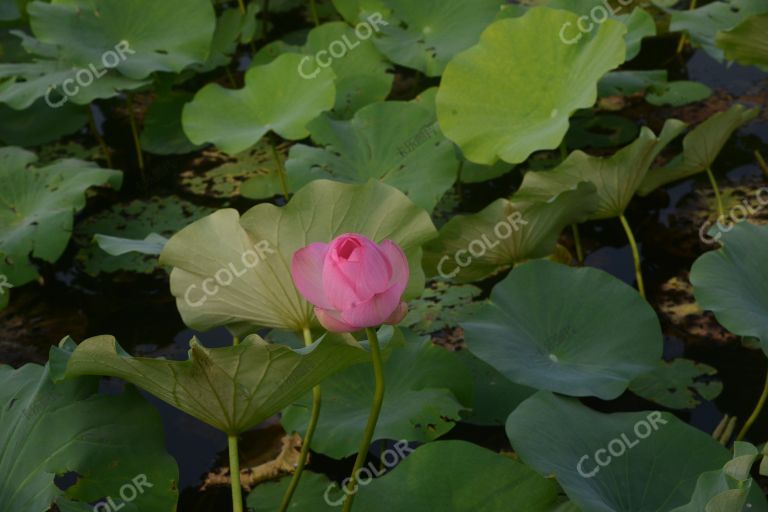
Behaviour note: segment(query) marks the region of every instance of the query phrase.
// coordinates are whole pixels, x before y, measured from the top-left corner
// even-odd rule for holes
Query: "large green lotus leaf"
[[[625,54],[624,34],[627,28],[618,21],[608,20],[591,34],[571,45],[563,43],[558,36],[542,38],[542,34],[556,34],[565,23],[576,25],[579,16],[570,12],[540,7],[531,9],[523,17],[497,20],[483,32],[479,44],[456,56],[446,68],[437,97],[438,120],[445,135],[459,145],[468,159],[477,163],[492,164],[500,158],[510,163],[523,162],[533,151],[558,147],[568,129],[568,118],[574,110],[592,106],[597,98],[597,82],[607,72],[624,62]]]
[[[472,376],[474,384],[474,397],[472,401],[472,411],[464,421],[473,425],[496,426],[504,425],[510,412],[526,399],[536,392],[535,389],[512,382],[492,366],[481,359],[468,350],[462,350],[456,353]]]
[[[657,367],[650,372],[637,377],[630,383],[629,390],[640,397],[671,409],[692,409],[701,403],[699,397],[705,400],[714,400],[721,392],[723,388],[723,382],[712,379],[717,373],[716,369],[708,365],[687,359],[677,358],[670,362],[664,361],[659,361]]]
[[[529,467],[509,457],[503,456],[465,441],[452,440],[430,443],[418,448],[392,471],[361,490],[356,506],[365,511],[382,512],[393,510],[412,512],[435,510],[443,512],[508,512],[512,511],[541,512],[550,511],[558,499],[558,489],[556,483],[538,475]]]
[[[85,219],[77,224],[74,234],[74,240],[82,246],[77,255],[77,260],[84,265],[85,272],[96,277],[102,273],[125,271],[150,274],[160,268],[156,254],[125,253],[119,256],[112,256],[93,243],[94,235],[141,240],[152,234],[169,237],[191,223],[215,211],[210,208],[198,206],[174,196],[167,197],[154,197],[144,200],[136,200],[126,203],[114,203],[110,208]]]
[[[60,108],[55,109],[51,108],[42,100],[38,100],[27,109],[22,111],[18,111],[4,105],[0,105],[0,141],[10,145],[26,147],[39,145],[48,143],[78,131],[87,123],[87,117],[85,109],[72,103],[68,103]]]
[[[400,453],[408,455],[395,468],[365,486],[361,486],[355,501],[355,509],[368,512],[420,512],[429,511],[452,512],[553,512],[558,499],[558,487],[552,480],[539,476],[529,467],[509,457],[501,455],[466,441],[450,440],[426,444],[414,450],[401,448]],[[300,483],[290,509],[294,512],[309,512],[337,510],[344,496],[335,483],[316,473],[307,473]],[[290,479],[286,478],[276,483],[263,484],[255,488],[247,500],[255,512],[267,512],[275,510]],[[339,504],[332,507],[328,502]]]
[[[356,35],[355,30],[344,22],[330,22],[314,28],[307,36],[307,40],[303,47],[291,47],[285,44],[281,48],[273,45],[270,50],[282,52],[300,53],[305,58],[302,71],[309,81],[313,80],[312,76],[321,70],[312,68],[312,61],[318,57],[324,64],[327,60],[335,74],[336,99],[333,111],[337,117],[349,118],[362,107],[374,102],[384,100],[390,92],[394,76],[388,72],[391,65],[377,49],[370,38],[363,39]],[[263,63],[273,60],[264,54],[257,62]],[[340,44],[343,49],[340,57],[336,57]]]
[[[296,193],[285,207],[280,208],[271,204],[259,204],[240,217],[236,209],[221,210],[190,225],[172,238],[161,255],[161,263],[175,267],[171,274],[171,290],[177,298],[177,305],[185,323],[191,327],[202,330],[225,325],[235,332],[252,333],[258,325],[297,331],[316,322],[312,306],[302,298],[294,286],[290,272],[291,259],[295,251],[313,242],[327,242],[344,233],[359,233],[378,242],[389,239],[399,244],[408,256],[411,274],[406,297],[417,297],[424,286],[424,274],[421,268],[421,245],[435,236],[435,229],[427,213],[415,205],[397,189],[374,181],[361,185],[352,185],[317,179]],[[215,284],[216,274],[229,270],[238,276],[227,286],[220,286],[217,293],[203,294],[203,282]]]
[[[652,308],[634,289],[603,271],[591,268],[574,268],[544,260],[536,260],[515,267],[506,278],[494,287],[489,302],[462,324],[468,349],[512,381],[520,384],[573,396],[595,396],[605,399],[614,399],[624,392],[633,378],[653,370],[662,354],[663,342],[659,321]]]
[[[119,395],[98,395],[98,379],[88,378],[70,379],[53,384],[48,366],[29,364],[17,370],[0,365],[0,440],[0,507],[3,511],[46,512],[54,505],[63,512],[87,512],[103,508],[109,498],[125,512],[174,512],[178,497],[178,469],[174,460],[165,452],[162,422],[156,410],[146,402],[133,387]],[[120,499],[120,490],[127,485],[138,491],[135,500],[127,502]],[[74,485],[64,489],[54,480],[75,473],[78,477]],[[96,502],[102,503],[101,507],[93,508]]]
[[[758,449],[749,443],[735,442],[733,458],[726,463],[722,469],[703,473],[698,479],[691,501],[686,505],[676,508],[670,512],[739,512],[743,511],[754,512],[763,512],[768,510],[765,496],[750,476],[750,470],[759,456]]]
[[[654,169],[647,173],[638,189],[640,195],[645,196],[657,188],[707,170],[713,163],[727,141],[738,128],[755,118],[760,112],[759,108],[747,109],[740,104],[736,104],[724,112],[718,112],[696,127],[683,138],[683,153],[673,160],[665,167]]]
[[[455,216],[442,227],[438,238],[425,246],[425,264],[431,275],[440,275],[461,282],[478,281],[524,260],[545,257],[553,252],[562,229],[568,225],[586,220],[597,208],[598,198],[594,184],[583,181],[553,193],[541,193],[537,191],[518,192],[510,199],[498,199],[477,214]]]
[[[768,4],[763,0],[727,0],[712,2],[692,10],[671,10],[670,31],[683,31],[687,33],[693,45],[701,48],[717,61],[722,61],[724,57],[723,50],[716,45],[716,38],[718,33],[732,29],[751,16],[768,12]]]
[[[687,503],[693,493],[696,480],[701,473],[721,468],[729,458],[727,450],[710,436],[684,423],[672,415],[656,411],[604,414],[592,410],[573,399],[559,397],[548,392],[540,392],[519,406],[508,418],[506,430],[513,447],[523,461],[543,475],[554,475],[572,501],[584,512],[666,512],[677,506]],[[596,459],[603,462],[603,466],[596,464]]]
[[[553,194],[582,181],[588,181],[596,185],[599,198],[599,208],[589,216],[591,220],[616,217],[622,214],[645,178],[655,158],[664,147],[684,130],[685,123],[673,119],[667,121],[658,138],[649,128],[644,127],[636,140],[609,157],[592,156],[580,151],[574,151],[553,171],[527,172],[519,190]]]
[[[718,33],[716,37],[716,46],[723,50],[726,58],[744,65],[754,65],[764,71],[768,71],[768,14],[752,16],[731,30]]]
[[[167,94],[158,95],[147,110],[144,120],[143,130],[140,139],[143,150],[150,153],[162,155],[191,153],[201,147],[192,143],[185,134],[182,127],[181,118],[184,105],[192,99],[192,95],[185,92],[171,92]]]
[[[237,90],[226,89],[217,84],[210,84],[201,89],[183,111],[182,122],[185,133],[194,144],[211,142],[227,153],[233,154],[244,150],[255,144],[271,130],[286,139],[295,140],[304,138],[309,134],[305,126],[324,111],[332,108],[335,101],[334,72],[328,68],[319,69],[320,73],[313,79],[303,79],[298,70],[304,57],[291,53],[282,55],[269,64],[252,68],[245,74],[245,87]]]
[[[371,16],[378,14],[383,19],[379,22],[374,21],[372,25],[378,33],[374,37],[374,43],[389,59],[400,65],[420,71],[432,77],[441,75],[449,61],[457,54],[476,44],[485,28],[494,20],[503,2],[499,0],[474,0],[470,2],[459,0],[423,0],[416,2],[405,0],[361,0],[359,4],[361,9],[360,21],[369,20]]]
[[[0,256],[0,274],[5,274],[14,286],[20,286],[36,278],[38,274],[31,257],[54,263],[64,251],[71,235],[74,214],[85,206],[85,191],[92,186],[108,185],[118,189],[122,182],[122,172],[114,170],[100,168],[93,163],[72,159],[61,160],[40,168],[32,166],[37,158],[35,154],[15,147],[0,148]]]
[[[355,183],[364,183],[370,179],[378,180],[401,190],[417,205],[431,212],[440,199],[456,180],[459,166],[453,144],[442,135],[431,112],[422,106],[408,102],[380,102],[365,107],[357,112],[351,121],[339,121],[323,115],[308,126],[313,140],[324,148],[299,145],[292,146],[286,166],[289,178],[298,180],[308,175]]]
[[[189,359],[185,361],[133,357],[124,351],[112,336],[100,336],[83,341],[73,353],[67,365],[66,376],[101,375],[121,378],[147,391],[165,402],[230,435],[238,434],[262,422],[293,402],[325,378],[348,366],[368,359],[368,353],[351,337],[329,337],[318,341],[308,347],[296,350],[277,344],[269,344],[257,335],[251,335],[236,346],[213,349],[205,348],[195,338],[190,341]]]
[[[705,310],[713,311],[719,323],[738,336],[750,336],[760,339],[763,350],[768,354],[768,275],[765,271],[768,260],[768,226],[758,226],[743,221],[722,234],[723,248],[701,255],[692,265],[690,277],[697,303]]]
[[[567,10],[583,16],[587,16],[584,26],[588,27],[592,24],[590,31],[594,28],[595,20],[600,20],[604,16],[608,16],[623,23],[627,26],[627,32],[625,36],[626,48],[626,61],[631,60],[638,55],[641,49],[642,38],[656,36],[656,25],[652,15],[640,7],[632,7],[631,3],[627,6],[619,2],[606,2],[602,0],[550,0],[538,3],[551,8]],[[561,37],[566,40],[571,40],[580,33],[579,28],[570,26],[560,30]]]
[[[121,0],[63,0],[50,3],[36,1],[28,4],[32,32],[43,43],[60,45],[63,58],[85,65],[92,63],[100,67],[104,53],[115,51],[115,46],[124,41],[134,53],[126,51],[116,68],[124,75],[137,80],[146,78],[155,71],[179,72],[191,64],[205,62],[208,56],[216,24],[215,12],[211,0],[135,0],[128,2]]]
[[[461,418],[460,413],[469,408],[472,397],[472,378],[454,353],[433,344],[429,339],[408,339],[404,346],[394,346],[384,364],[385,395],[381,413],[373,439],[388,439],[427,442],[436,439],[452,429]],[[339,459],[355,454],[359,446],[361,434],[365,429],[373,397],[375,384],[371,364],[362,364],[348,368],[322,382],[323,401],[317,429],[312,440],[312,450]],[[283,411],[282,422],[286,431],[305,432],[310,415],[312,396],[306,396]]]
[[[59,108],[69,102],[79,105],[86,105],[97,99],[107,99],[118,95],[119,91],[137,89],[149,83],[149,81],[138,81],[123,76],[114,70],[110,70],[87,87],[71,86],[76,87],[74,95],[64,97],[61,91],[64,83],[70,81],[74,83],[77,74],[82,68],[76,67],[72,62],[41,59],[32,62],[10,63],[0,63],[0,103],[5,103],[17,110],[27,109],[34,103],[46,97],[52,108]],[[100,68],[99,73],[105,71]]]

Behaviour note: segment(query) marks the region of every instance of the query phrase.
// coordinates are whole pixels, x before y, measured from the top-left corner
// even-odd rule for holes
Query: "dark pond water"
[[[73,246],[55,268],[44,272],[45,286],[32,285],[15,291],[12,306],[0,316],[0,361],[17,366],[30,361],[45,362],[49,346],[68,334],[79,340],[99,334],[113,334],[129,352],[179,359],[186,358],[187,342],[195,334],[209,348],[231,344],[231,337],[223,328],[203,334],[186,329],[178,316],[165,276],[140,277],[126,276],[94,279],[82,273],[75,263]],[[746,349],[734,343],[724,345],[700,339],[692,340],[666,324],[665,358],[687,357],[716,367],[725,387],[718,399],[676,414],[698,428],[711,432],[725,413],[745,417],[757,400],[766,370],[766,358],[759,352]],[[696,239],[698,226],[674,221],[680,203],[698,183],[706,187],[706,178],[696,178],[644,199],[634,199],[627,214],[640,242],[650,300],[654,304],[662,283],[688,269],[698,253],[680,254],[669,240]],[[182,497],[179,512],[226,509],[230,491],[225,488],[199,493],[197,489],[206,473],[226,463],[223,456],[227,445],[225,435],[151,397],[147,397],[161,413],[165,426],[168,450],[180,464]],[[665,61],[671,78],[697,80],[730,97],[756,96],[765,101],[768,75],[755,69],[721,65],[698,51],[684,63],[672,57],[675,40],[660,40],[645,47],[637,66],[651,68]],[[130,175],[118,198],[179,193],[173,180],[188,158],[149,158],[148,189],[142,189],[133,160],[127,127],[110,114],[103,128],[111,146],[117,148],[116,163]],[[581,227],[587,265],[600,268],[631,284],[634,279],[632,257],[620,224],[615,221],[590,223]],[[764,180],[751,155],[756,148],[768,155],[768,122],[763,116],[733,138],[716,164],[719,176],[738,182],[746,178]],[[515,171],[507,177],[487,184],[465,186],[461,211],[476,211],[496,197],[508,195],[520,180]],[[246,459],[257,460],[280,444],[281,431],[274,420],[245,435],[242,444]],[[502,428],[479,428],[459,424],[447,437],[470,439],[496,449],[507,445]],[[609,404],[588,400],[590,406],[609,411],[658,408],[628,393]],[[335,462],[317,457],[314,465],[335,475],[343,475],[351,461]],[[634,118],[650,122],[665,118],[669,109],[639,111]],[[750,433],[756,439],[768,438],[768,418],[763,414]],[[83,216],[91,214],[110,204],[114,197],[93,201]],[[252,203],[240,199],[228,204],[245,211]],[[108,382],[104,389],[119,389],[120,383]],[[565,234],[562,243],[571,244]],[[220,207],[223,203],[206,202]]]

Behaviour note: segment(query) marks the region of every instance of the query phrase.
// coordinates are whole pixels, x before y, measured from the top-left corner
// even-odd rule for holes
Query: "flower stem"
[[[641,297],[646,298],[641,266],[641,262],[637,244],[629,223],[623,213],[618,216],[625,231],[633,254],[634,266],[638,289]]]
[[[583,250],[582,248],[578,226],[576,223],[571,225],[577,257],[578,264],[583,264],[584,260]]]
[[[711,168],[707,168],[707,174],[714,192],[716,200],[719,218],[724,218],[725,214],[724,204],[723,203],[721,194],[714,175]]]
[[[286,201],[287,202],[289,198],[289,193],[287,184],[286,179],[286,172],[284,166],[277,149],[276,144],[270,141],[270,146],[271,150],[276,166],[281,188]]]
[[[763,171],[765,174],[767,178],[768,176],[768,165],[759,150],[755,150],[754,153],[755,157],[757,160],[760,167]]]
[[[231,487],[233,502],[233,512],[243,512],[243,504],[240,477],[240,468],[238,450],[238,439],[236,435],[228,435],[230,475]]]
[[[302,473],[306,464],[312,438],[318,422],[321,405],[321,389],[319,385],[315,385],[312,391],[313,399],[310,419],[303,441],[298,463],[294,473],[280,505],[279,512],[285,512],[290,504],[293,495],[300,482]],[[306,325],[303,330],[305,346],[309,346],[313,342],[310,330]]]
[[[130,126],[133,138],[139,168],[141,175],[142,181],[146,186],[146,177],[144,171],[145,170],[143,154],[136,121],[134,114],[133,94],[127,93],[127,103]]]
[[[684,47],[687,41],[687,37],[685,33],[682,33],[680,38],[678,44],[676,52],[678,55],[682,53]],[[689,6],[689,10],[695,10],[697,5],[697,0],[691,0]]]
[[[318,13],[317,11],[316,0],[310,0],[310,9],[312,18],[315,25],[315,26],[319,26],[320,24]]]
[[[768,372],[766,375],[766,379],[762,393],[752,413],[740,431],[736,438],[736,441],[742,441],[762,410],[768,398]]]
[[[105,141],[103,137],[99,131],[95,121],[91,105],[88,105],[87,111],[88,115],[88,119],[90,128],[100,147],[106,162],[108,168],[113,168],[113,165],[110,150]]]
[[[384,398],[385,385],[384,380],[382,359],[378,343],[376,331],[372,328],[367,328],[366,330],[371,350],[372,359],[375,381],[375,388],[373,401],[366,428],[364,432],[364,436],[360,445],[347,488],[347,497],[342,508],[342,512],[351,512],[353,500],[357,489],[356,475],[363,465],[367,457],[369,447],[372,440]]]
[[[239,7],[241,14],[245,14],[246,12],[246,8],[244,2],[244,0],[238,0]]]

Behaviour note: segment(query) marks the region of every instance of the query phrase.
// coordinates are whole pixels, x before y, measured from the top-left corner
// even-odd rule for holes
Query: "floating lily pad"
[[[657,106],[666,105],[677,107],[704,100],[712,95],[712,90],[704,84],[698,82],[688,81],[674,81],[661,85],[654,85],[644,99],[649,103]]]
[[[401,190],[417,205],[431,212],[441,197],[455,183],[459,165],[452,143],[442,135],[431,112],[417,104],[404,102],[380,102],[365,107],[356,113],[352,121],[338,121],[326,116],[320,117],[308,126],[314,142],[322,145],[323,149],[300,145],[292,146],[287,166],[289,180],[306,180],[303,176],[325,177],[345,182],[364,183],[370,179],[375,179]]]
[[[573,117],[565,139],[566,147],[572,149],[592,147],[593,148],[605,148],[625,145],[637,137],[639,129],[635,122],[622,116],[606,114],[600,115],[577,115]]]
[[[481,289],[471,285],[453,285],[441,280],[436,280],[426,287],[420,298],[408,302],[408,315],[403,319],[402,324],[421,334],[426,334],[458,326],[461,319],[470,317],[479,305],[472,300],[482,293]]]
[[[728,31],[718,33],[716,37],[716,45],[723,50],[726,58],[744,65],[754,65],[763,70],[768,72],[768,14],[750,17],[734,28]]]
[[[718,112],[696,127],[683,138],[683,153],[671,161],[667,166],[650,171],[639,186],[638,192],[641,196],[645,196],[657,188],[707,170],[713,163],[727,141],[736,130],[756,117],[759,113],[759,108],[747,109],[740,104],[736,104],[724,112]]]
[[[764,270],[768,260],[768,226],[757,226],[746,222],[742,222],[723,234],[721,241],[724,245],[721,249],[704,254],[695,261],[691,270],[691,281],[697,301],[703,309],[713,311],[718,321],[730,331],[739,336],[751,336],[759,339],[764,352],[768,353],[768,279]]]
[[[230,156],[214,149],[206,150],[190,164],[192,169],[184,171],[180,174],[180,184],[183,189],[194,194],[218,198],[233,198],[242,195],[253,198],[268,198],[281,193],[276,163],[268,143],[262,140],[254,146],[240,153]],[[287,158],[286,145],[281,145],[276,148],[282,162]],[[215,166],[203,172],[198,169]],[[288,190],[293,190],[291,182]]]
[[[660,361],[657,368],[648,373],[636,377],[630,384],[629,389],[635,394],[669,409],[690,409],[696,407],[700,402],[700,398],[706,400],[713,400],[722,392],[723,386],[722,381],[711,379],[717,374],[717,370],[711,366],[686,359],[675,359],[670,362]]]
[[[404,346],[394,345],[384,365],[385,395],[381,413],[373,439],[387,439],[426,442],[436,439],[452,429],[461,418],[461,413],[470,407],[472,396],[472,381],[468,372],[454,353],[433,344],[430,339],[410,337]],[[349,368],[322,382],[323,401],[317,428],[312,440],[312,450],[339,459],[355,454],[359,446],[361,433],[365,428],[373,397],[375,384],[371,364],[360,364]],[[282,423],[286,431],[304,432],[310,415],[312,400],[311,396],[306,396],[283,411]]]
[[[72,231],[74,214],[85,206],[85,191],[91,187],[108,185],[118,189],[122,183],[122,172],[114,170],[103,169],[89,162],[71,159],[61,160],[43,167],[34,167],[37,158],[35,154],[15,147],[0,148],[0,256],[0,274],[4,274],[14,286],[20,286],[37,278],[38,272],[32,258],[54,263],[65,250]]]
[[[306,125],[323,112],[333,107],[336,95],[333,70],[323,68],[313,79],[305,79],[298,72],[303,57],[295,54],[284,54],[268,64],[251,68],[246,74],[244,88],[236,90],[226,89],[217,84],[209,84],[197,92],[192,102],[184,107],[182,118],[183,130],[194,144],[213,143],[226,153],[235,154],[243,151],[255,144],[271,130],[288,140],[302,139],[308,135]],[[308,73],[315,69],[310,66]]]
[[[171,275],[171,290],[177,299],[177,306],[186,324],[201,331],[225,325],[235,332],[253,333],[258,325],[297,331],[316,322],[312,306],[302,298],[294,286],[289,269],[292,256],[296,250],[313,242],[327,242],[344,233],[359,233],[378,242],[389,239],[400,245],[409,258],[410,278],[406,296],[411,299],[423,290],[424,275],[420,265],[422,244],[435,235],[435,230],[427,213],[416,206],[398,190],[373,180],[364,185],[350,185],[318,179],[299,190],[283,208],[268,204],[257,205],[240,217],[236,209],[221,210],[190,225],[172,238],[161,256],[161,263],[175,267]],[[209,284],[203,289],[203,281],[217,280],[216,275],[221,282],[216,293],[207,293],[211,288]],[[226,277],[228,271],[232,274],[231,280]]]
[[[610,157],[598,157],[589,155],[581,151],[574,151],[555,170],[526,173],[520,190],[554,194],[558,191],[584,181],[592,182],[596,187],[600,202],[598,209],[589,216],[591,220],[603,219],[617,217],[622,214],[647,175],[654,160],[664,147],[682,132],[686,125],[680,121],[673,119],[667,121],[658,137],[647,127],[642,128],[640,135],[633,143],[623,148]]]
[[[76,241],[83,247],[78,253],[77,258],[84,266],[86,272],[90,275],[96,276],[102,273],[110,273],[118,271],[126,271],[149,274],[160,268],[157,256],[134,253],[112,256],[93,243],[93,235],[105,235],[136,240],[141,240],[151,234],[155,234],[169,237],[194,221],[215,211],[210,208],[200,207],[174,196],[169,197],[154,197],[147,200],[135,200],[128,203],[119,203],[102,212],[87,218],[78,224],[74,236]]]
[[[109,498],[127,512],[167,512],[175,507],[178,497],[178,470],[175,460],[165,452],[165,439],[160,415],[132,387],[118,395],[98,395],[98,378],[79,378],[53,383],[48,369],[56,362],[43,366],[28,364],[16,370],[8,366],[0,366],[0,403],[3,413],[0,423],[1,445],[0,509],[7,511],[46,511],[53,507],[63,511],[91,511],[95,503],[105,504]],[[132,486],[137,492],[134,500],[125,502],[119,498],[124,485]],[[58,479],[76,473],[78,478],[75,484],[63,489]],[[57,354],[73,348],[66,341]]]
[[[667,82],[667,70],[623,70],[621,71],[614,71],[607,74],[601,79],[598,85],[598,93],[601,98],[615,95],[626,96],[643,92],[652,87],[659,86],[664,86]]]
[[[461,0],[423,0],[416,2],[405,0],[359,0],[361,11],[360,18],[370,20],[372,15],[378,15],[383,21],[370,23],[377,31],[374,41],[379,50],[395,63],[420,71],[429,76],[438,76],[442,74],[449,61],[456,55],[477,43],[483,30],[494,20],[503,1],[497,0],[475,0],[468,2]]]
[[[446,68],[437,97],[437,110],[441,128],[447,137],[457,143],[469,160],[484,164],[493,164],[500,158],[510,163],[521,163],[535,150],[558,148],[568,128],[568,118],[576,109],[591,107],[597,98],[596,86],[600,77],[623,62],[625,57],[624,24],[609,19],[589,36],[585,36],[573,45],[564,44],[558,37],[543,38],[541,34],[556,34],[565,23],[577,24],[578,16],[570,12],[545,8],[533,8],[520,18],[503,19],[493,23],[483,32],[479,44],[456,56]]]
[[[183,106],[192,99],[192,95],[185,92],[172,92],[157,97],[146,111],[141,139],[141,144],[144,151],[160,155],[179,154],[189,153],[201,147],[192,143],[183,132],[181,121]]]
[[[604,414],[593,411],[573,399],[559,397],[547,392],[540,392],[519,406],[509,417],[506,427],[508,437],[522,460],[543,475],[554,474],[568,496],[582,511],[609,512],[651,512],[669,510],[689,501],[700,473],[720,468],[729,459],[727,450],[710,436],[684,423],[672,415],[656,411]]]
[[[605,399],[614,399],[624,392],[631,380],[654,369],[662,354],[663,341],[659,321],[653,309],[632,288],[601,270],[586,267],[579,269],[541,260],[528,262],[514,268],[506,278],[494,287],[490,299],[473,317],[462,322],[467,345],[470,350],[513,382],[572,396],[595,396]]]
[[[538,191],[531,193],[519,191],[510,199],[498,199],[477,214],[455,216],[442,227],[437,239],[427,244],[425,248],[425,265],[431,274],[464,282],[478,281],[522,261],[549,256],[555,251],[557,240],[563,228],[575,222],[582,222],[597,209],[597,195],[593,184],[581,181],[566,189],[551,193]]]
[[[212,349],[205,348],[195,338],[190,341],[189,359],[185,361],[132,357],[110,336],[101,336],[85,340],[74,351],[66,367],[66,376],[97,375],[118,377],[143,389],[169,404],[230,435],[238,434],[257,425],[300,397],[318,383],[343,368],[369,359],[367,352],[356,342],[347,338],[335,337],[319,340],[307,348],[296,350],[277,344],[269,344],[256,335],[251,335],[236,346]]]

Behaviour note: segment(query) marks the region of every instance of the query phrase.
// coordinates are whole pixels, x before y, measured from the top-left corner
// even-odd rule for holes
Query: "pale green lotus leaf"
[[[241,217],[235,209],[224,209],[193,223],[171,238],[161,256],[160,263],[172,266],[171,289],[185,324],[196,329],[205,330],[224,325],[237,333],[253,333],[260,326],[300,331],[305,327],[316,324],[312,306],[304,300],[294,286],[290,272],[291,259],[295,251],[313,242],[327,242],[344,233],[359,233],[378,242],[389,239],[400,245],[408,257],[410,266],[410,280],[406,295],[412,298],[420,294],[424,284],[424,274],[420,265],[422,244],[435,236],[435,229],[427,213],[415,205],[401,191],[373,180],[359,186],[318,179],[299,190],[283,208],[264,203],[253,207]]]
[[[268,64],[252,68],[245,74],[245,85],[241,90],[226,89],[217,84],[209,84],[198,91],[193,100],[184,107],[182,118],[183,129],[189,139],[195,144],[212,143],[227,153],[234,154],[245,150],[257,143],[268,132],[273,131],[285,139],[293,140],[302,139],[308,135],[307,124],[323,112],[332,108],[335,101],[334,72],[328,68],[318,69],[319,73],[312,79],[303,78],[299,71],[303,57],[295,54],[284,54]]]
[[[661,186],[683,179],[704,171],[711,167],[724,145],[736,130],[756,117],[760,112],[759,108],[748,109],[740,104],[735,104],[726,111],[716,113],[690,131],[683,139],[683,153],[674,159],[664,167],[654,169],[647,173],[638,189],[639,195],[644,196]]]
[[[441,128],[447,137],[459,145],[469,160],[484,164],[493,164],[500,158],[510,163],[523,162],[533,151],[558,148],[568,128],[568,118],[575,110],[592,106],[597,98],[596,84],[603,75],[625,61],[624,24],[614,20],[608,20],[592,33],[581,38],[573,44],[566,44],[555,35],[567,24],[576,25],[579,17],[571,12],[539,7],[530,9],[523,17],[497,20],[484,31],[478,44],[455,57],[446,68],[437,97],[437,111]],[[543,34],[556,34],[550,38]]]

